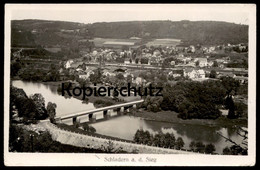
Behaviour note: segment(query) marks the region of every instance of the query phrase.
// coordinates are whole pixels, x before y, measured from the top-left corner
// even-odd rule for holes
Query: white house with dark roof
[[[196,70],[192,68],[187,68],[183,70],[183,73],[184,77],[189,77],[190,79],[205,78],[205,71],[201,69],[200,70]]]
[[[199,61],[199,67],[207,67],[208,64],[207,59],[208,58],[197,58],[194,60],[195,62]]]

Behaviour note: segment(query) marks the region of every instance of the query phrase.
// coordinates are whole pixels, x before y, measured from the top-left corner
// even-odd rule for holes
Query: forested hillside
[[[172,38],[181,39],[183,43],[192,44],[201,44],[205,45],[229,43],[234,44],[243,43],[247,43],[248,39],[248,26],[224,22],[208,21],[142,21],[120,22],[112,22],[108,23],[104,22],[100,23],[86,24],[70,22],[56,21],[32,20],[16,20],[12,21],[11,38],[12,46],[25,46],[46,45],[55,46],[59,45],[64,46],[70,46],[82,39],[88,39],[96,37],[107,38],[129,38],[135,36],[145,39],[166,38]]]

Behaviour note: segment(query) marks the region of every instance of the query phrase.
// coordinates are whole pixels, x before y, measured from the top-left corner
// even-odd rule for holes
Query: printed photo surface
[[[6,166],[251,166],[255,164],[256,146],[256,4],[251,4],[5,4],[4,103],[4,162]]]

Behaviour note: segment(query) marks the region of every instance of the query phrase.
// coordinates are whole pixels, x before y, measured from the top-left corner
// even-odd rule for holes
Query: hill
[[[97,37],[104,38],[119,38],[121,39],[133,37],[139,37],[148,40],[159,38],[173,38],[180,39],[187,44],[201,44],[205,45],[230,43],[235,44],[248,42],[248,26],[225,22],[209,21],[140,21],[118,22],[105,22],[89,24],[85,24],[72,22],[38,20],[13,20],[11,23],[12,32],[11,37],[12,46],[33,46],[37,45],[50,46],[77,46],[78,40]]]
[[[91,26],[93,30],[95,37],[118,38],[128,38],[134,36],[145,38],[173,38],[180,39],[184,42],[195,44],[199,43],[202,44],[211,44],[234,43],[239,43],[244,42],[245,44],[248,40],[248,26],[224,22],[206,21],[180,21],[176,22],[168,21],[136,21],[134,22],[123,22],[101,23],[95,23]]]

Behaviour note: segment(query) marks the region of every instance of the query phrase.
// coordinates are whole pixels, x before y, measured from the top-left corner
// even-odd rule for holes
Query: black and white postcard
[[[6,166],[210,166],[251,166],[255,165],[256,149],[256,4],[251,4],[5,4],[4,108],[4,162]]]

